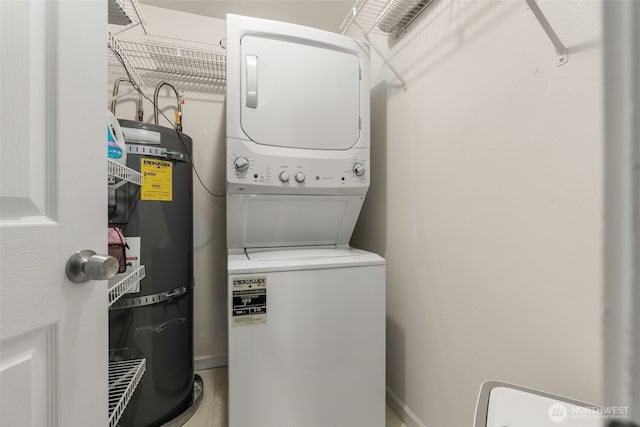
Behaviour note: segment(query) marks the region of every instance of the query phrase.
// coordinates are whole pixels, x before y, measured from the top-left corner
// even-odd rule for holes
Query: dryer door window
[[[357,55],[312,45],[246,35],[241,39],[241,120],[243,132],[254,142],[265,145],[305,149],[347,150],[358,141],[360,134],[360,65]]]

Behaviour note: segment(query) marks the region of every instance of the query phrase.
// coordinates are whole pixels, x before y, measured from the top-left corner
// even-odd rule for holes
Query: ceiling
[[[141,3],[164,8],[222,19],[229,13],[282,21],[323,29],[328,31],[339,32],[339,26],[343,21],[354,2],[353,0],[282,0],[278,1],[268,0],[232,0],[228,1],[208,0],[139,0]]]

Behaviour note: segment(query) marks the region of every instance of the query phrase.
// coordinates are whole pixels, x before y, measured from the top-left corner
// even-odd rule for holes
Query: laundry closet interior
[[[604,405],[603,261],[604,235],[603,96],[603,0],[387,0],[221,1],[109,0],[106,34],[109,160],[107,189],[109,226],[121,230],[127,245],[127,270],[109,281],[109,426],[320,427],[499,427],[535,419],[539,427],[563,415],[546,409],[555,404],[571,409]]]

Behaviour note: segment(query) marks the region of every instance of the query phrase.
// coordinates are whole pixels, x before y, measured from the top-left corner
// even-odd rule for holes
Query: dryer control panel
[[[239,147],[227,155],[227,191],[231,193],[251,193],[324,194],[365,194],[369,185],[369,149],[350,150],[351,157],[343,158],[311,158],[289,157],[255,154]]]

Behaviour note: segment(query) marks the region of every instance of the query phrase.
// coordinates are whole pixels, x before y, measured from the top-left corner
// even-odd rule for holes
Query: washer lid
[[[273,250],[248,250],[246,254],[238,255],[229,255],[228,262],[228,274],[251,273],[285,271],[358,267],[378,265],[385,265],[385,260],[376,254],[353,248],[344,249],[330,248],[288,248]]]
[[[249,260],[269,261],[316,260],[331,258],[338,258],[362,256],[363,252],[356,249],[318,248],[290,248],[292,249],[264,250],[247,250],[247,256]]]

